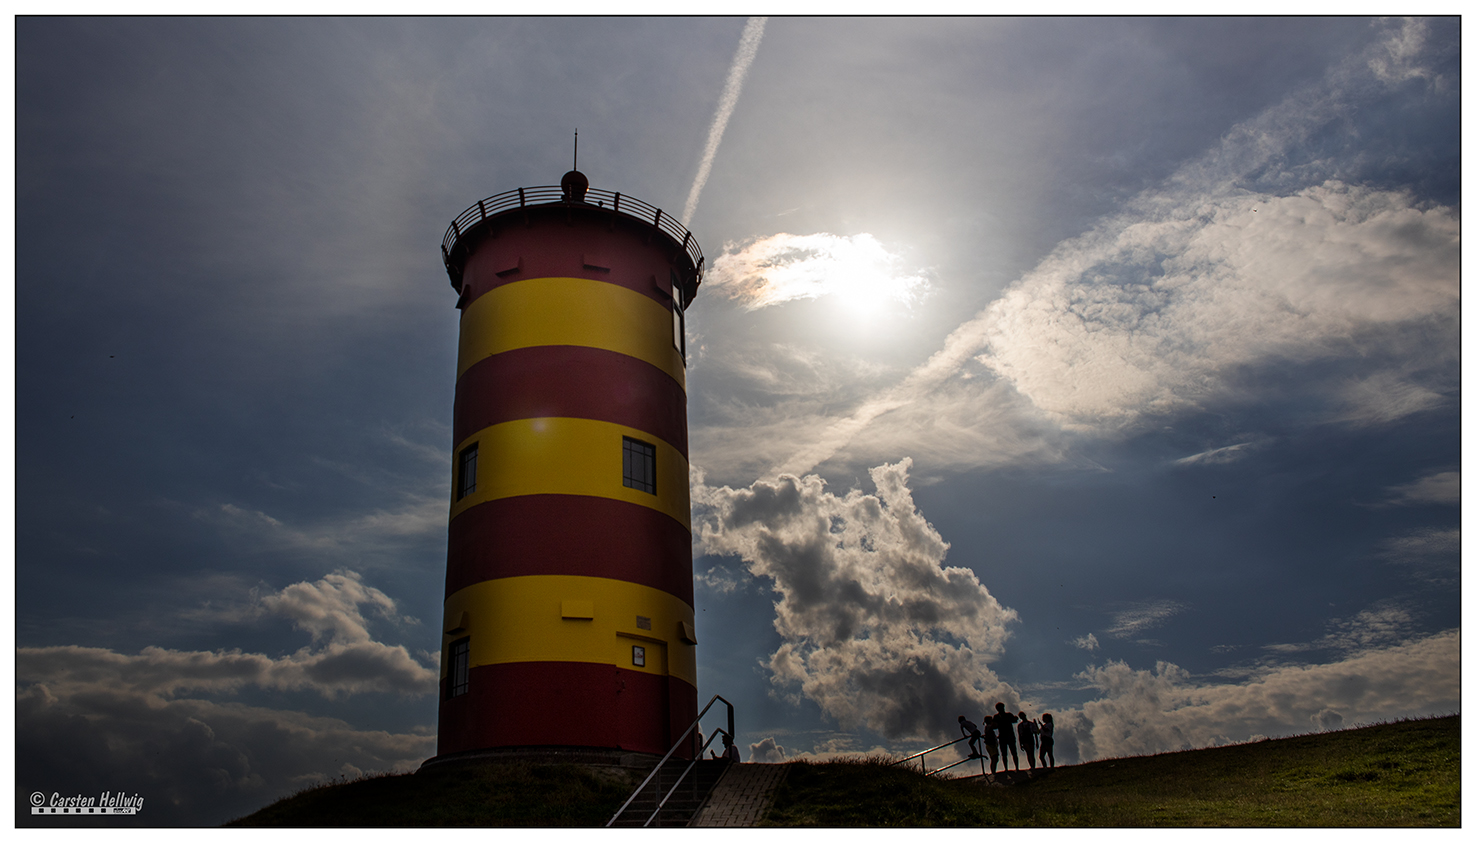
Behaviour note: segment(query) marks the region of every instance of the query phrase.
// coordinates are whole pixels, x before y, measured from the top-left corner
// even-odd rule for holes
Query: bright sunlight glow
[[[781,233],[739,245],[730,243],[715,261],[707,284],[721,294],[738,301],[749,311],[794,300],[830,297],[851,317],[865,322],[899,307],[910,308],[926,294],[930,285],[923,273],[903,271],[901,257],[887,250],[874,236],[864,233],[847,237],[823,233],[800,235]]]

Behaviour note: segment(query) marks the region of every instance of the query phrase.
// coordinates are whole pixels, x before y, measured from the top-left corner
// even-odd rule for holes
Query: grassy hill
[[[1451,716],[1201,750],[1105,760],[1055,769],[1048,775],[1016,787],[989,787],[976,780],[940,780],[866,759],[818,763],[794,762],[766,818],[765,825],[825,827],[930,826],[1460,826],[1460,718]],[[230,824],[244,826],[602,826],[638,782],[623,770],[508,762],[434,768],[421,774],[377,777],[309,789]]]

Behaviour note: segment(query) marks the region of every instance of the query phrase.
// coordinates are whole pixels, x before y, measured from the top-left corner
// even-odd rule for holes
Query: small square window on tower
[[[478,452],[478,445],[474,443],[462,450],[458,456],[456,482],[456,500],[460,500],[476,492],[476,483]]]
[[[623,441],[623,486],[656,495],[655,454],[654,445],[624,436]]]
[[[450,647],[450,667],[446,694],[448,699],[469,693],[469,636],[453,642]]]

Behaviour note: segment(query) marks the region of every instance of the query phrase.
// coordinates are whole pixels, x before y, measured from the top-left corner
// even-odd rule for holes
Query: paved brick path
[[[688,825],[694,827],[751,827],[757,823],[772,800],[775,791],[788,771],[788,766],[779,764],[738,763],[731,766],[716,784],[707,803]]]

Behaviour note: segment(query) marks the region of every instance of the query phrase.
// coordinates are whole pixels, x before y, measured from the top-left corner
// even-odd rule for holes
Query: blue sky
[[[1459,24],[1454,19],[771,19],[760,29],[741,18],[19,19],[16,24],[16,792],[139,791],[149,824],[221,823],[316,780],[414,766],[434,752],[436,650],[442,598],[457,311],[436,248],[449,219],[484,195],[557,181],[570,164],[574,128],[590,184],[680,211],[708,257],[708,276],[687,318],[700,696],[733,699],[744,756],[766,760],[919,747],[952,738],[956,716],[1007,706],[1055,714],[1062,762],[1205,745],[1460,709]]]

